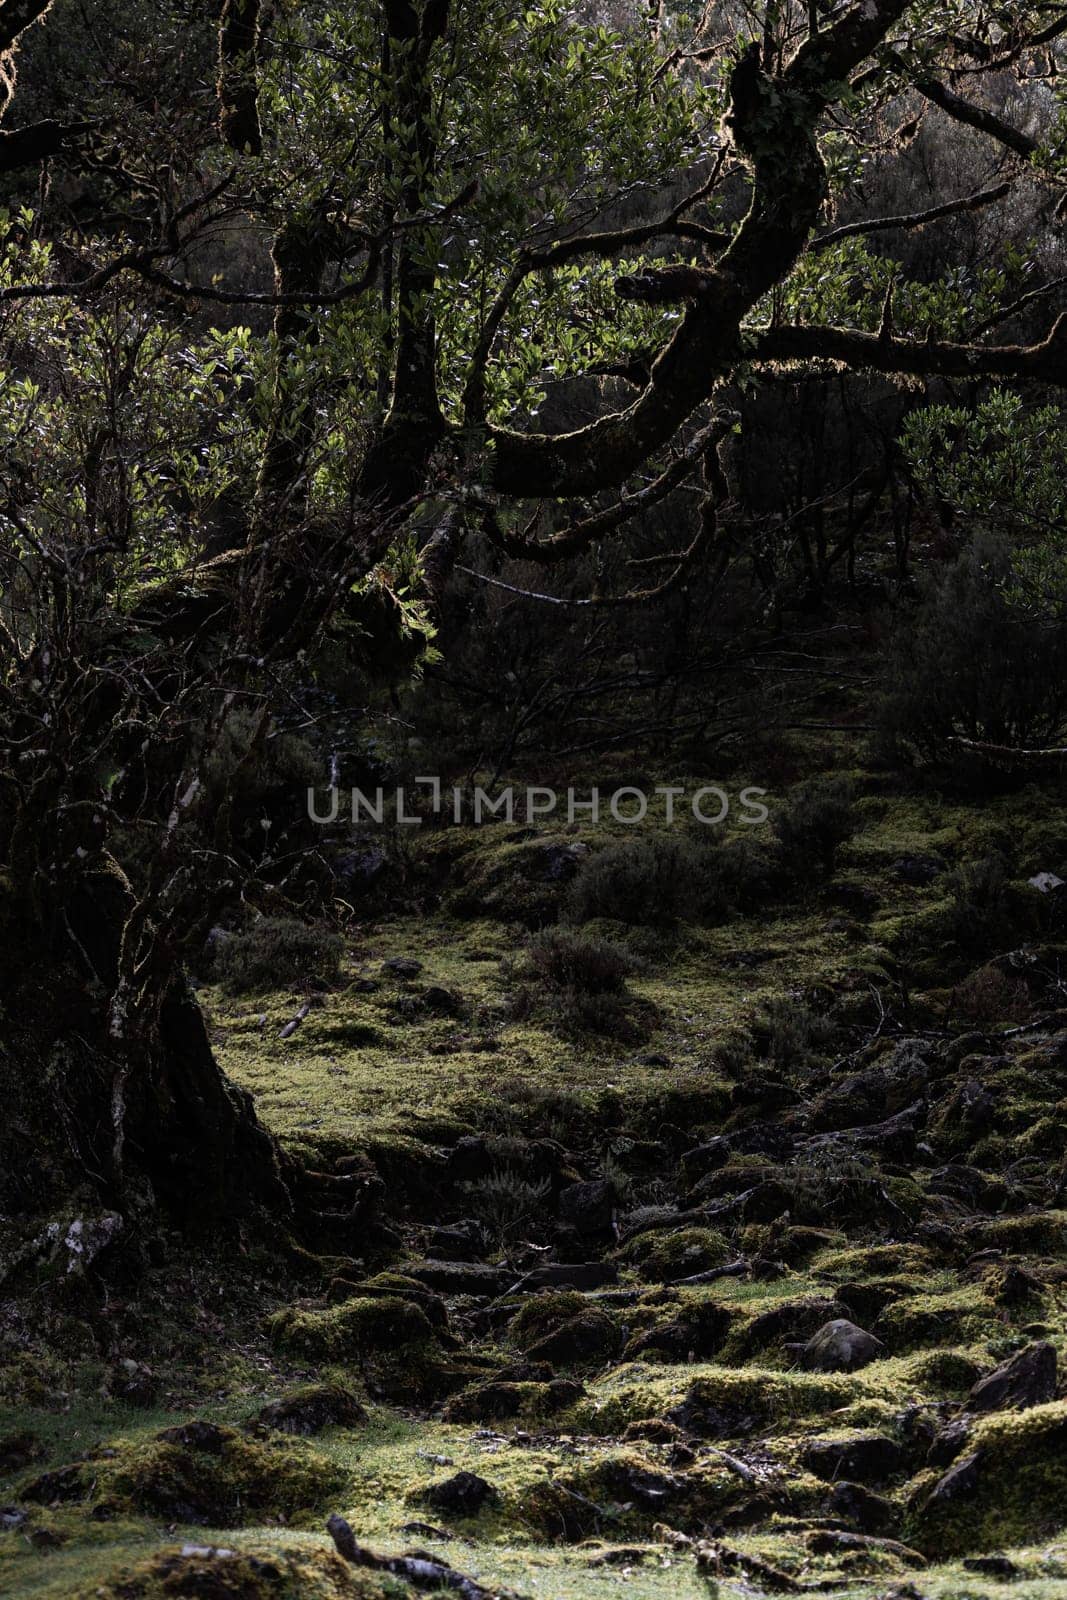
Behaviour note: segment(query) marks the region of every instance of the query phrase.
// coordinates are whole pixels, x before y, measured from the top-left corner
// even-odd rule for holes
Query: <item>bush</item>
[[[753,1027],[757,1042],[764,1050],[767,1058],[782,1070],[803,1068],[832,1046],[834,1034],[833,1025],[829,1019],[816,1013],[805,1001],[792,996],[770,997],[763,1005],[761,1014]]]
[[[256,992],[289,985],[312,976],[331,982],[338,980],[344,939],[334,931],[287,917],[261,917],[255,924],[240,932],[222,935],[216,946],[214,958],[215,976],[230,993]]]
[[[855,812],[851,784],[844,778],[817,779],[799,787],[773,818],[773,826],[792,874],[802,879],[815,875],[828,875],[832,868],[837,851],[856,831],[858,819]]]
[[[624,981],[639,965],[631,953],[622,947],[563,928],[553,928],[534,935],[527,944],[525,964],[518,971],[519,982],[511,997],[510,1008],[516,1018],[535,1017],[568,1038],[593,1033],[634,1041],[643,1035],[633,1015],[633,1001]]]
[[[611,845],[585,860],[568,892],[564,916],[577,924],[603,918],[640,926],[669,927],[684,920],[721,921],[736,911],[751,911],[766,903],[777,887],[774,863],[768,851],[749,838],[723,840],[720,834],[708,831],[697,837],[685,835],[675,838],[653,837]]]
[[[597,918],[608,918],[632,924],[669,924],[693,914],[696,903],[693,867],[696,848],[689,840],[653,837],[608,846],[585,860],[567,895],[567,918],[581,924]]]
[[[999,852],[976,860],[964,862],[947,880],[953,903],[946,913],[946,932],[963,949],[982,952],[1001,942],[1010,942],[1014,923],[1010,901],[1007,864]]]
[[[587,938],[564,929],[554,928],[539,933],[528,941],[526,949],[527,971],[542,988],[555,991],[573,989],[589,995],[623,992],[625,980],[636,968],[636,961],[624,948],[602,940]]]
[[[960,738],[1015,748],[1058,742],[1067,714],[1067,622],[1040,623],[1009,598],[1012,575],[1011,551],[1005,541],[983,534],[951,565],[923,580],[918,608],[897,634],[887,667],[886,687],[877,710],[879,741],[888,754],[911,762],[932,761],[960,768],[973,767],[976,757],[952,742]]]

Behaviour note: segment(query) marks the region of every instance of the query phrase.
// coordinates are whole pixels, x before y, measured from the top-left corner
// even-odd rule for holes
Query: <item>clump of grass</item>
[[[232,994],[262,992],[312,978],[334,983],[339,978],[343,941],[339,933],[322,925],[308,924],[292,917],[273,917],[263,916],[245,930],[222,935],[216,944],[214,956],[215,973],[222,987]]]
[[[551,928],[534,935],[527,943],[524,960],[507,974],[516,980],[509,1002],[512,1015],[519,1019],[534,1018],[566,1037],[594,1034],[631,1040],[642,1036],[633,999],[625,980],[640,968],[635,956],[620,945],[587,936],[569,928]]]

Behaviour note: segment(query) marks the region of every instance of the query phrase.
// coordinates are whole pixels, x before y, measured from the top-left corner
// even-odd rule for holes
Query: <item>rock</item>
[[[1042,871],[1027,879],[1028,884],[1043,894],[1049,894],[1064,888],[1064,880],[1055,873],[1048,871]]]
[[[446,1295],[465,1295],[481,1297],[496,1297],[508,1291],[516,1282],[515,1274],[508,1270],[484,1264],[447,1261],[426,1261],[405,1266],[405,1274],[424,1286]]]
[[[611,1231],[615,1205],[615,1193],[612,1184],[604,1179],[573,1183],[562,1189],[559,1196],[559,1214],[561,1222],[583,1236],[605,1235]]]
[[[535,1289],[547,1287],[572,1288],[581,1291],[593,1290],[618,1283],[618,1269],[614,1264],[605,1262],[576,1262],[572,1263],[550,1263],[536,1268],[523,1278],[522,1289]]]
[[[27,1522],[27,1514],[14,1507],[7,1507],[0,1507],[0,1528],[11,1530],[21,1527]]]
[[[312,1385],[294,1394],[266,1404],[257,1414],[257,1421],[262,1425],[280,1432],[304,1436],[313,1436],[329,1426],[356,1427],[368,1420],[368,1413],[352,1392],[339,1385]]]
[[[977,1382],[966,1397],[965,1410],[982,1412],[1012,1409],[1022,1410],[1050,1401],[1055,1397],[1057,1377],[1057,1358],[1054,1346],[1046,1340],[1029,1346],[1001,1364],[991,1373]]]
[[[188,1423],[175,1426],[162,1430],[155,1436],[160,1442],[213,1455],[221,1455],[225,1445],[236,1437],[233,1430],[200,1420],[195,1420]]]
[[[452,1477],[428,1488],[421,1497],[426,1504],[439,1511],[449,1515],[464,1517],[474,1516],[488,1503],[498,1498],[498,1492],[492,1484],[475,1473],[463,1470]]]
[[[401,957],[394,957],[383,961],[381,967],[382,972],[390,976],[405,979],[410,979],[418,976],[423,970],[423,963],[415,958]]]
[[[841,1481],[834,1484],[830,1499],[831,1507],[834,1513],[852,1523],[862,1532],[875,1535],[885,1535],[894,1532],[900,1522],[900,1512],[893,1502],[854,1482]]]
[[[907,1461],[906,1451],[898,1442],[885,1435],[871,1433],[848,1436],[837,1439],[826,1438],[809,1440],[801,1452],[801,1459],[813,1474],[827,1481],[845,1479],[863,1484],[880,1483],[903,1471]]]
[[[829,1371],[853,1371],[866,1365],[880,1356],[886,1348],[880,1340],[847,1319],[837,1318],[828,1322],[813,1335],[799,1352],[801,1364],[810,1370]]]
[[[44,1448],[33,1433],[23,1430],[0,1437],[0,1474],[8,1474],[20,1471],[44,1454]]]
[[[549,1361],[552,1365],[602,1359],[618,1353],[622,1344],[622,1335],[614,1319],[607,1312],[591,1307],[568,1319],[528,1347],[526,1353],[531,1360]]]
[[[967,1444],[971,1433],[971,1425],[967,1417],[959,1417],[949,1423],[936,1434],[929,1447],[926,1458],[927,1464],[933,1467],[947,1467],[958,1457]]]
[[[427,1247],[430,1256],[449,1261],[474,1261],[486,1251],[485,1233],[480,1223],[473,1219],[464,1219],[456,1223],[433,1229]]]
[[[971,1494],[978,1485],[982,1455],[981,1451],[975,1451],[959,1460],[945,1473],[932,1490],[928,1504],[940,1506]]]
[[[964,1558],[961,1564],[966,1570],[1004,1581],[1011,1581],[1021,1576],[1021,1569],[1005,1555],[999,1552],[987,1555]]]

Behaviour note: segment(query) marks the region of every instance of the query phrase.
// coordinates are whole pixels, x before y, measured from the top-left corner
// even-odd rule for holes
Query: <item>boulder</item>
[[[845,1318],[836,1318],[824,1324],[798,1351],[801,1365],[811,1370],[849,1372],[865,1366],[883,1354],[885,1346],[879,1339]]]
[[[982,1412],[1012,1409],[1023,1410],[1052,1400],[1055,1396],[1057,1377],[1057,1359],[1055,1347],[1045,1340],[1031,1345],[1007,1360],[973,1386],[965,1402],[965,1410]]]
[[[476,1515],[486,1504],[497,1498],[498,1492],[492,1484],[475,1473],[464,1470],[435,1485],[430,1486],[421,1497],[424,1503],[438,1511],[452,1516],[469,1517]]]
[[[818,1438],[808,1441],[801,1451],[801,1458],[805,1466],[816,1476],[827,1481],[844,1479],[863,1484],[880,1483],[905,1470],[908,1455],[900,1443],[885,1435],[870,1433],[831,1438]]]

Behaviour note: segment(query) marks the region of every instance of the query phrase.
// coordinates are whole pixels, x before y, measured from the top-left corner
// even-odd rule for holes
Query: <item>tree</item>
[[[979,293],[945,281],[919,291],[878,270],[877,241],[1007,206],[1023,184],[1063,187],[1056,124],[1041,138],[1007,116],[1003,88],[1046,60],[1054,84],[1067,12],[1034,3],[1003,13],[936,0],[708,6],[695,24],[666,8],[626,12],[612,29],[551,4],[529,11],[509,0],[384,0],[379,7],[273,9],[226,0],[214,31],[176,5],[145,6],[93,28],[65,1],[3,0],[0,167],[10,188],[0,285],[6,463],[0,512],[0,778],[5,1047],[2,1206],[36,1208],[75,1188],[116,1207],[161,1203],[190,1225],[268,1212],[293,1224],[324,1207],[357,1224],[364,1198],[285,1162],[215,1063],[181,964],[220,907],[263,872],[236,819],[241,782],[306,684],[323,639],[367,636],[421,637],[464,547],[477,535],[503,554],[549,567],[593,549],[690,481],[700,484],[701,512],[682,547],[661,552],[649,585],[585,602],[631,605],[720,560],[737,386],[822,367],[1056,387],[1067,369],[1067,320],[1043,316],[1059,288],[1051,277],[1016,292],[1005,269]],[[947,118],[989,151],[983,187],[888,215],[864,210],[858,177],[898,116]],[[997,343],[997,329],[1042,314],[1027,342]],[[566,393],[577,395],[578,426],[552,424]],[[269,238],[273,285],[256,287],[263,239]],[[395,574],[406,559],[416,587],[403,592]]]

